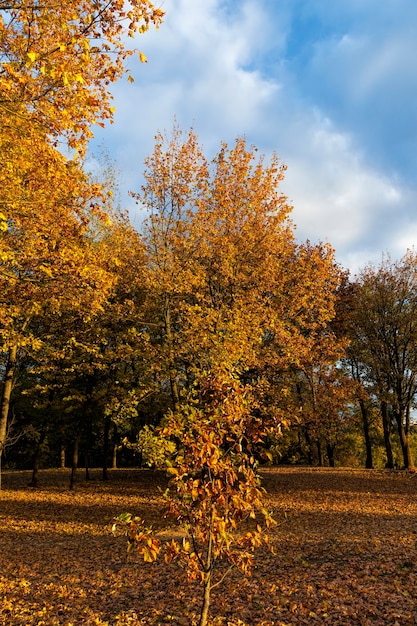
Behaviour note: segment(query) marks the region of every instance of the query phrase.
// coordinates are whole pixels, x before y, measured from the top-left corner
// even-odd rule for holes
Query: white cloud
[[[288,170],[283,187],[294,207],[293,219],[297,226],[298,237],[315,241],[321,240],[330,242],[336,249],[338,259],[344,263],[350,262],[349,251],[356,246],[367,252],[372,240],[376,246],[386,242],[387,234],[392,236],[392,225],[405,200],[401,186],[394,181],[387,179],[379,172],[366,165],[359,151],[348,135],[335,131],[328,119],[320,119],[318,115],[306,115],[303,126],[289,130],[289,134],[298,143],[287,160]]]
[[[125,173],[130,180],[134,180],[136,167],[143,169],[143,159],[152,150],[153,138],[157,130],[171,129],[175,115],[183,128],[193,125],[206,149],[213,155],[221,140],[233,141],[236,136],[255,133],[261,111],[279,90],[279,84],[262,76],[261,72],[251,63],[262,43],[262,14],[252,2],[241,3],[239,14],[230,17],[221,7],[225,4],[215,0],[179,0],[166,22],[157,33],[148,34],[138,42],[150,61],[147,65],[132,64],[132,72],[135,76],[135,85],[120,82],[114,87],[115,102],[117,110],[115,124],[98,136],[116,146],[117,158],[122,160]]]
[[[379,39],[368,23],[335,32],[314,43],[307,65],[300,69],[294,61],[283,57],[288,38],[291,3],[284,3],[284,12],[267,13],[268,7],[276,6],[272,0],[255,0],[236,2],[232,0],[179,0],[166,6],[167,20],[158,33],[148,33],[137,42],[149,59],[148,65],[131,66],[137,82],[132,86],[122,82],[115,87],[116,124],[99,135],[116,157],[122,170],[126,188],[139,189],[144,158],[152,151],[154,134],[159,130],[171,129],[175,115],[181,127],[187,129],[193,125],[208,155],[213,156],[221,140],[232,142],[237,135],[244,135],[264,153],[276,151],[289,168],[283,188],[295,206],[293,217],[300,239],[328,240],[336,249],[337,259],[354,270],[369,260],[379,259],[382,252],[388,250],[399,257],[411,243],[415,220],[406,217],[414,212],[416,194],[414,186],[395,174],[396,167],[387,167],[391,146],[385,145],[391,133],[400,133],[385,127],[391,115],[389,107],[409,111],[415,102],[405,102],[404,93],[417,93],[414,64],[406,55],[416,46],[409,29],[406,41],[397,36],[399,25],[395,22],[392,32]],[[350,8],[350,15],[360,16],[362,4]],[[323,20],[327,2],[320,2]],[[398,89],[397,94],[389,91],[394,82]],[[336,20],[337,11],[333,3],[332,19]],[[310,12],[314,11],[314,4],[309,4]],[[377,154],[375,147],[385,148]]]

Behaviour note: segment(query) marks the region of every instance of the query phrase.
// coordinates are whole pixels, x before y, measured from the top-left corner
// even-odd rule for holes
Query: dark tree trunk
[[[316,443],[318,459],[318,465],[319,467],[323,467],[323,456],[322,451],[321,444],[320,440],[317,440]]]
[[[72,464],[70,482],[69,489],[72,490],[74,486],[75,481],[75,477],[76,471],[78,467],[79,445],[81,440],[82,432],[81,425],[74,441],[74,447],[73,449]]]
[[[329,463],[329,466],[333,468],[335,467],[335,461],[334,457],[335,445],[332,445],[328,443],[326,445],[326,451]]]
[[[365,467],[372,470],[373,466],[372,447],[370,434],[369,415],[368,407],[363,399],[360,399],[359,401],[362,419],[363,430],[364,434],[366,452],[366,456]]]
[[[66,452],[65,445],[61,443],[60,450],[60,467],[61,469],[65,469],[66,465]]]
[[[8,419],[9,415],[10,402],[13,386],[14,372],[15,374],[17,355],[17,346],[15,345],[9,348],[4,377],[0,416],[0,459],[1,457],[6,443]]]
[[[89,470],[91,463],[90,455],[88,451],[87,451],[85,455],[85,477],[86,481],[89,481],[90,479],[90,474]]]
[[[386,448],[387,461],[386,466],[389,469],[394,469],[394,464],[393,455],[390,437],[390,432],[391,428],[388,413],[388,409],[386,401],[381,401],[381,412],[383,427],[385,448]]]
[[[118,440],[118,432],[116,424],[114,424],[113,427],[113,432],[112,443],[113,447],[112,454],[112,469],[117,469],[117,462]]]
[[[45,426],[41,431],[40,435],[35,452],[33,460],[33,465],[31,482],[28,484],[35,489],[38,485],[38,481],[40,462],[42,454],[42,448],[46,438],[47,430]]]
[[[171,391],[171,395],[174,409],[178,409],[180,401],[179,394],[179,389],[177,381],[175,363],[173,335],[172,332],[171,307],[169,300],[170,299],[166,297],[164,315],[164,322],[165,328],[167,349],[169,362],[169,375]]]
[[[109,480],[108,471],[108,461],[109,453],[110,435],[111,417],[106,415],[104,423],[104,434],[103,449],[102,472],[102,476],[104,481]]]
[[[312,444],[310,436],[307,428],[304,428],[304,433],[306,444],[307,455],[307,459],[309,466],[312,466],[313,464],[312,448]]]
[[[90,481],[90,468],[92,464],[91,457],[92,430],[92,420],[91,409],[91,398],[88,396],[84,409],[86,436],[85,466],[85,475],[86,481]]]
[[[405,469],[414,469],[414,464],[409,438],[409,434],[404,426],[403,415],[399,412],[395,412],[395,418],[397,425],[399,435],[403,458],[403,464]]]

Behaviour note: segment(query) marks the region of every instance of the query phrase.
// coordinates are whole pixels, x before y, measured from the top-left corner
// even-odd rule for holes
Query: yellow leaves
[[[157,27],[160,24],[165,14],[160,8],[156,8],[153,12],[153,20]]]
[[[39,5],[35,11],[26,11],[23,5],[13,13],[13,28],[4,28],[2,32],[2,46],[7,52],[8,62],[3,64],[2,92],[9,94],[9,100],[22,106],[22,113],[44,126],[51,135],[65,137],[70,147],[76,147],[82,153],[91,134],[90,125],[95,118],[102,123],[109,119],[110,84],[123,76],[126,59],[133,52],[127,47],[125,34],[132,36],[149,28],[153,23],[157,28],[163,19],[163,12],[155,8],[150,0],[134,0],[129,11],[120,0],[110,0],[105,7],[92,0],[73,0],[75,2],[52,4],[48,1]],[[64,109],[70,112],[69,118],[62,119],[61,113]],[[140,51],[140,61],[146,63],[146,56]],[[94,106],[89,98],[90,94],[95,96]],[[129,22],[125,19],[129,12]],[[90,48],[92,40],[95,45]]]
[[[139,51],[139,58],[141,63],[147,63],[147,58],[143,52]]]
[[[41,315],[47,320],[50,313],[57,319],[65,311],[68,316],[77,314],[80,321],[84,312],[94,317],[98,302],[104,298],[109,284],[109,276],[100,270],[99,245],[90,246],[85,230],[89,219],[88,213],[93,189],[77,163],[65,159],[63,155],[49,145],[43,130],[35,124],[29,126],[25,120],[15,119],[0,127],[0,151],[5,157],[5,162],[0,174],[4,205],[11,207],[10,217],[1,211],[0,220],[1,242],[0,257],[4,265],[2,273],[3,306],[1,312],[3,331],[20,333],[19,343],[25,342],[37,351],[42,345],[26,331],[21,332],[21,319]],[[74,345],[71,349],[83,351],[84,345]]]
[[[159,554],[160,550],[160,546],[159,541],[154,541],[148,538],[147,544],[138,550],[142,555],[145,562],[152,562],[156,560]]]
[[[161,544],[159,540],[153,536],[152,528],[145,526],[143,520],[137,517],[133,517],[130,513],[122,513],[116,520],[112,527],[112,531],[114,535],[118,534],[119,528],[128,537],[128,551],[136,550],[143,558],[145,562],[153,562],[158,558],[161,548]]]
[[[166,564],[170,563],[175,559],[177,558],[180,553],[180,546],[177,541],[176,542],[173,538],[170,542],[165,544],[164,549],[164,560]]]
[[[0,212],[0,231],[6,231],[8,230],[7,217],[4,213]]]
[[[280,511],[291,510],[290,519],[271,533],[272,550],[262,549],[258,563],[248,580],[234,573],[212,596],[210,624],[230,621],[230,626],[270,626],[274,624],[356,624],[362,607],[371,622],[385,624],[415,624],[415,608],[415,522],[417,511],[414,480],[384,472],[319,470],[306,472],[304,467],[269,469],[264,475],[271,504]],[[163,503],[158,495],[157,483],[147,470],[116,470],[106,484],[100,480],[101,472],[93,469],[93,482],[80,481],[75,491],[70,493],[65,487],[69,471],[41,470],[41,490],[25,490],[29,478],[27,472],[7,472],[4,477],[2,504],[2,568],[0,584],[1,618],[5,624],[54,623],[126,626],[133,623],[190,624],[197,618],[198,585],[187,587],[178,554],[183,551],[182,538],[173,540],[176,529],[165,525],[161,553],[172,565],[168,568],[162,558],[150,566],[134,555],[126,562],[123,539],[110,536],[105,522],[110,510],[124,509],[133,503],[147,515],[147,523],[166,524],[159,516]],[[226,572],[227,566],[213,572],[213,582],[217,583]],[[20,580],[30,582],[30,586],[20,586]],[[223,617],[233,609],[233,617]],[[45,553],[50,567],[45,568]]]
[[[53,277],[53,275],[52,268],[43,264],[40,264],[39,266],[39,270],[46,275],[51,278]]]
[[[28,51],[27,56],[32,64],[35,62],[39,55],[35,52],[29,52]]]

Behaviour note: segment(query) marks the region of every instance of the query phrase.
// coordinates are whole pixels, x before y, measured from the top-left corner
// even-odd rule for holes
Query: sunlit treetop
[[[164,13],[149,0],[28,0],[15,1],[0,0],[0,107],[4,114],[12,114],[26,118],[32,123],[42,124],[52,137],[65,136],[70,147],[82,150],[86,142],[92,135],[91,125],[112,119],[114,109],[111,105],[110,85],[122,76],[125,71],[125,61],[134,51],[127,44],[128,38],[147,31],[151,25],[160,26]],[[146,61],[144,54],[139,52],[141,62]]]

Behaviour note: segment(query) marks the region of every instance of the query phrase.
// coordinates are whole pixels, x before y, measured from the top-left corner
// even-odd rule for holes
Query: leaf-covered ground
[[[212,624],[261,626],[307,625],[417,626],[417,475],[398,472],[292,469],[268,469],[263,474],[271,507],[279,524],[271,533],[272,552],[264,550],[258,554],[253,574],[248,580],[234,573],[213,593]],[[176,529],[164,528],[158,489],[165,481],[160,473],[143,470],[114,470],[108,482],[101,481],[99,472],[93,472],[90,482],[79,480],[74,491],[68,491],[68,472],[46,470],[41,473],[39,490],[27,488],[31,474],[23,472],[5,472],[0,497],[0,624],[9,626],[98,625],[120,626],[193,624],[199,610],[199,588],[188,583],[180,570],[162,563],[146,564],[126,554],[125,539],[111,535],[112,519],[127,510],[142,516],[169,537]]]

